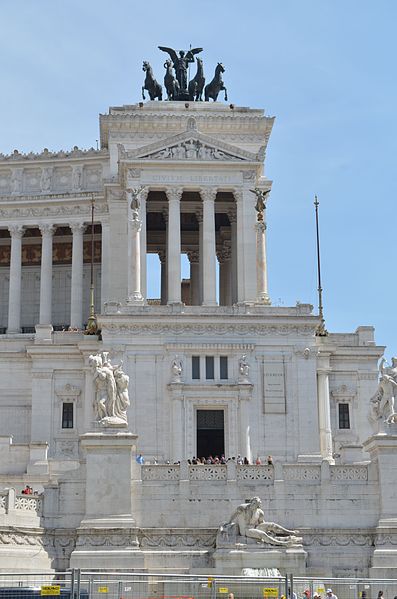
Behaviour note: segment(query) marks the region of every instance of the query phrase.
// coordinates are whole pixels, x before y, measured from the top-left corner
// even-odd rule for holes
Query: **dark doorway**
[[[197,456],[206,458],[211,455],[213,457],[217,456],[220,457],[225,452],[224,437],[224,410],[197,410]]]

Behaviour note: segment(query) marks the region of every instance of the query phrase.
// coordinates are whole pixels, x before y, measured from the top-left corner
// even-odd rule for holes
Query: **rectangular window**
[[[209,380],[214,380],[214,357],[212,356],[206,356],[205,360],[206,368],[206,379]]]
[[[226,356],[220,356],[220,379],[224,379],[222,380],[228,379],[228,357]]]
[[[73,412],[74,404],[72,403],[63,403],[62,406],[62,428],[64,429],[68,429],[73,428]]]
[[[192,379],[195,380],[199,380],[200,378],[200,357],[198,356],[192,356]]]
[[[338,404],[339,416],[339,429],[350,429],[350,421],[349,408],[349,404],[345,403],[340,403]]]

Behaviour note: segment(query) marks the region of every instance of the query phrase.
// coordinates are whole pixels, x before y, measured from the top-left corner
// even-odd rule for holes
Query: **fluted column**
[[[166,191],[168,199],[168,221],[167,250],[167,263],[168,285],[168,303],[181,303],[181,242],[180,219],[180,202],[183,190],[182,188],[170,188]]]
[[[161,302],[160,300],[161,305],[167,305],[167,278],[166,255],[166,251],[161,249],[158,253],[161,269]]]
[[[225,244],[217,253],[219,264],[219,305],[231,305],[231,273],[230,264],[231,252],[231,248]]]
[[[7,332],[20,332],[21,310],[21,286],[22,264],[22,237],[24,233],[24,227],[19,225],[12,225],[8,227],[11,237],[11,253],[10,268],[9,291],[8,325]]]
[[[190,295],[191,305],[199,305],[199,294],[200,290],[199,285],[199,251],[189,251],[188,256],[190,263]]]
[[[198,281],[198,304],[196,305],[201,305],[203,300],[203,212],[200,208],[200,210],[196,211],[196,217],[199,227],[198,237],[199,253]]]
[[[236,209],[233,209],[228,212],[228,215],[231,227],[231,260],[230,269],[231,287],[230,291],[231,295],[230,305],[237,303],[237,216]]]
[[[52,224],[43,224],[39,226],[42,237],[41,266],[40,283],[40,301],[39,324],[44,325],[52,324],[52,278],[53,256],[53,237],[56,227]]]
[[[147,198],[149,193],[149,189],[143,189],[139,195],[140,203],[140,217],[141,223],[140,242],[141,274],[141,291],[143,298],[147,298],[147,229],[146,225],[147,219],[146,217],[147,213]]]
[[[83,236],[85,228],[85,224],[81,223],[74,223],[69,226],[73,234],[72,249],[72,266],[71,289],[71,309],[70,324],[71,328],[81,329],[83,324],[82,309],[83,311]]]
[[[257,222],[256,226],[257,236],[257,301],[258,303],[270,305],[270,299],[268,294],[267,273],[266,244],[266,222]]]
[[[203,305],[216,305],[216,249],[215,226],[215,200],[217,192],[216,188],[204,188],[199,191],[203,201],[203,243],[202,247],[203,253]]]
[[[110,227],[109,222],[102,221],[101,224],[101,309],[103,310],[105,304],[109,299],[109,290],[110,262],[109,258],[110,246],[109,248],[110,240]]]

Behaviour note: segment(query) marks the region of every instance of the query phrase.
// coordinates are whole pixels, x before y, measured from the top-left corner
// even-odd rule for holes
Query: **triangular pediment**
[[[264,149],[255,154],[234,146],[215,139],[207,135],[202,134],[196,128],[191,128],[184,132],[159,141],[133,150],[126,150],[122,144],[118,144],[119,154],[120,161],[135,161],[139,160],[156,161],[160,160],[171,161],[223,161],[246,162],[262,162],[264,158]]]

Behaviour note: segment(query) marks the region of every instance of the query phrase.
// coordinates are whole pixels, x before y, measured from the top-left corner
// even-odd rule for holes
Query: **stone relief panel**
[[[4,195],[5,194],[9,194],[11,191],[11,170],[5,170],[0,172],[0,194]]]
[[[69,166],[60,166],[54,168],[53,175],[53,188],[59,191],[65,191],[71,188],[72,178],[72,168]]]
[[[41,192],[41,169],[37,168],[31,168],[29,169],[24,169],[23,178],[23,193],[30,193]]]
[[[92,189],[97,189],[102,177],[102,165],[93,165],[91,166],[85,166],[83,173],[83,184],[84,188],[89,190]]]

